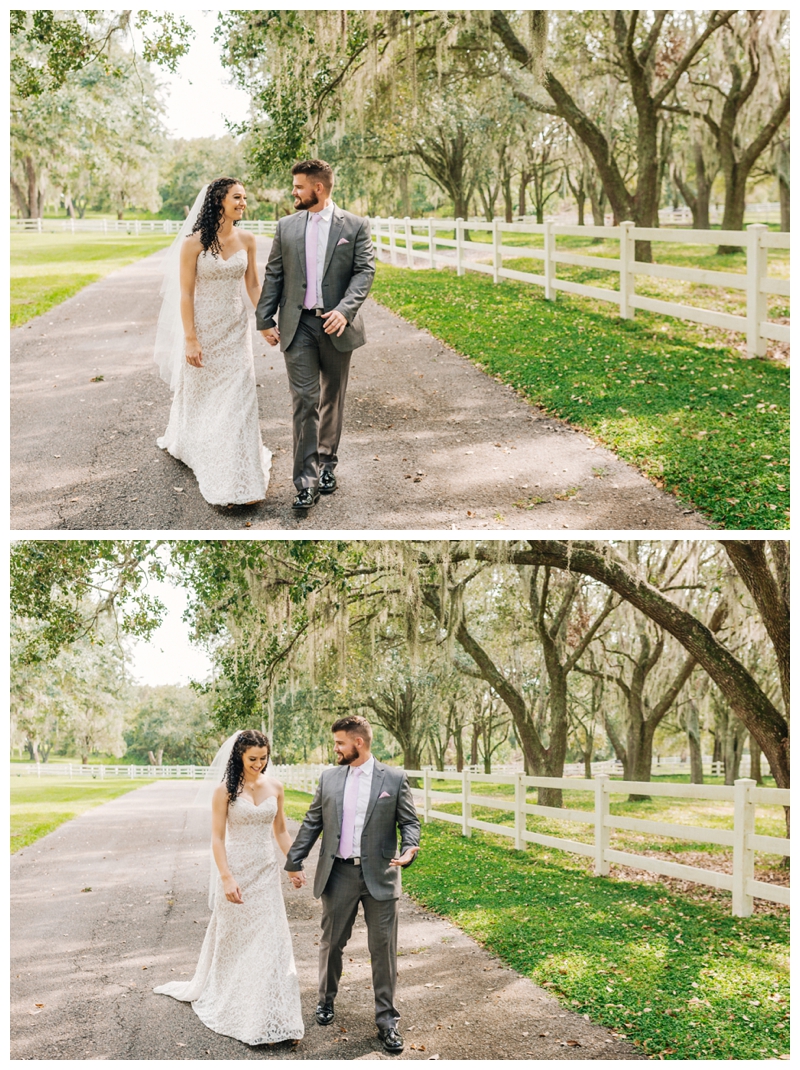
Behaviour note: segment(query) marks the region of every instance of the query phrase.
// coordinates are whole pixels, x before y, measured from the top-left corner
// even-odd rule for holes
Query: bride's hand
[[[202,368],[202,351],[199,343],[196,339],[192,341],[186,340],[185,353],[187,363],[193,367]]]
[[[230,876],[222,879],[223,887],[226,898],[230,903],[243,904],[243,899],[237,883],[233,877]]]

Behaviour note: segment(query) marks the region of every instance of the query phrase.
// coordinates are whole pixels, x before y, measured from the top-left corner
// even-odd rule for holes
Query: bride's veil
[[[154,352],[154,359],[158,367],[160,375],[173,392],[177,387],[180,371],[185,359],[184,332],[180,309],[180,255],[185,238],[191,234],[206,196],[207,184],[200,191],[175,240],[169,248],[163,262],[163,278],[160,290],[162,304],[158,320]]]
[[[209,815],[209,828],[213,793],[223,780],[230,756],[235,742],[242,730],[237,730],[221,745],[210,765],[206,771],[205,776],[196,794],[193,806],[204,810]],[[208,896],[209,908],[213,910],[214,902],[215,879],[217,871],[213,853],[209,848],[209,892]]]

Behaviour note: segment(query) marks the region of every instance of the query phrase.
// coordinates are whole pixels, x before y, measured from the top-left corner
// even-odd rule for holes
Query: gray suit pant
[[[298,491],[317,486],[321,469],[334,470],[338,460],[337,452],[341,435],[344,403],[350,365],[351,353],[337,350],[324,330],[322,318],[301,315],[296,333],[284,354],[293,404],[293,482]]]
[[[319,967],[319,1002],[332,1002],[336,996],[342,971],[343,950],[349,939],[360,901],[364,910],[371,961],[376,1023],[380,1027],[386,1028],[394,1026],[400,1016],[394,1004],[397,972],[397,936],[399,899],[375,900],[370,894],[363,878],[361,867],[335,862],[321,899],[323,904]]]

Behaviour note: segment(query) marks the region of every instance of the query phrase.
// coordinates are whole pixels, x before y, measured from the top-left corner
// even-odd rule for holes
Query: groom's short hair
[[[367,744],[371,746],[373,735],[372,727],[365,717],[358,715],[348,715],[336,721],[332,726],[331,731],[334,733],[338,731],[344,731],[352,735],[361,736]]]
[[[312,183],[321,182],[328,191],[332,190],[334,178],[333,171],[330,165],[325,161],[318,159],[311,159],[297,162],[292,168],[291,175],[302,174],[306,174]]]

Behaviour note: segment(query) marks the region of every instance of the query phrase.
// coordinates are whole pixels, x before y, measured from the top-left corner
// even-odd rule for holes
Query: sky
[[[229,74],[222,66],[219,58],[220,46],[213,41],[213,33],[216,23],[216,11],[208,11],[175,9],[172,13],[185,18],[196,31],[188,53],[179,63],[177,73],[171,74],[163,68],[158,70],[159,81],[166,87],[162,95],[166,106],[165,124],[171,136],[185,138],[220,136],[228,133],[225,117],[237,122],[247,118],[249,106],[249,94],[229,84]]]
[[[185,592],[166,583],[161,583],[149,578],[146,593],[158,596],[168,607],[164,622],[149,641],[133,640],[128,647],[130,653],[128,669],[133,679],[137,682],[153,686],[163,684],[185,684],[193,679],[204,681],[211,675],[211,661],[203,649],[188,642],[188,627],[181,619],[187,603]]]

